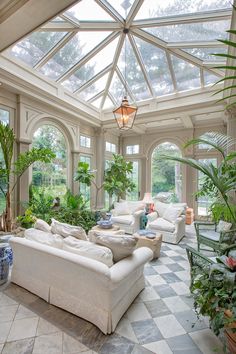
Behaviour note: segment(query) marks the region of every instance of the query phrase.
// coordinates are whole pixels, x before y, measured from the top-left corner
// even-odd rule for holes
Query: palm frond
[[[213,93],[213,96],[220,93],[221,92],[234,88],[236,88],[236,85],[231,85],[233,86],[229,86],[219,90],[217,92]]]
[[[210,55],[217,56],[218,57],[222,57],[236,59],[236,56],[225,53],[210,53]]]
[[[231,80],[235,80],[236,79],[236,75],[232,76],[228,76],[223,78],[219,80],[215,83],[213,85],[214,87],[217,83],[218,84],[224,81]]]
[[[236,47],[236,43],[232,41],[225,39],[227,40],[218,39],[218,41],[229,46]]]

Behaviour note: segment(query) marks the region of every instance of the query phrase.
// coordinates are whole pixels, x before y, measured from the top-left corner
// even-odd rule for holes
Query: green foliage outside
[[[180,170],[180,164],[175,161],[161,159],[161,155],[167,154],[174,157],[181,156],[181,152],[177,146],[169,142],[165,142],[157,146],[154,150],[152,156],[152,165],[151,169],[152,183],[152,195],[154,196],[160,192],[169,192],[173,194],[172,199],[173,203],[174,202],[180,201],[181,195],[181,189],[182,185]]]

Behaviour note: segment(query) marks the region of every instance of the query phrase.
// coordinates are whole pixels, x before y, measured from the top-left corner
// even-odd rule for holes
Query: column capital
[[[226,117],[227,115],[228,119],[236,119],[236,106],[232,106],[228,108],[225,110]]]

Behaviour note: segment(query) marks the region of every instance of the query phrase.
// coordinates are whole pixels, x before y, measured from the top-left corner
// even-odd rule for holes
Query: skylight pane
[[[142,57],[146,69],[149,75],[154,92],[158,96],[171,93],[174,90],[167,60],[165,52],[159,48],[152,45],[140,39],[135,37],[136,42]]]
[[[200,79],[200,72],[199,68],[193,65],[188,62],[178,58],[175,56],[171,55],[172,62],[175,75],[177,83],[177,87],[179,91],[188,90],[200,87],[201,86]]]
[[[9,54],[14,57],[21,60],[26,64],[32,67],[48,53],[66,34],[66,32],[45,32],[37,31],[28,36],[19,42],[15,45],[9,50]]]
[[[173,42],[196,41],[204,41],[220,39],[226,38],[227,36],[225,32],[230,28],[230,20],[224,20],[220,21],[213,21],[198,23],[194,23],[180,24],[149,28],[144,29],[150,33],[158,37],[167,42]]]
[[[111,64],[113,60],[116,47],[118,42],[118,38],[117,38],[110,43],[102,50],[89,61],[78,70],[70,77],[65,81],[61,84],[73,92],[76,90],[97,74]]]
[[[220,80],[220,78],[212,73],[208,72],[209,71],[204,71],[204,85],[206,86],[214,84],[218,81]]]
[[[108,109],[113,107],[114,106],[112,102],[109,97],[107,97],[104,103],[103,108],[104,109]]]
[[[112,17],[109,16],[107,12],[100,7],[94,0],[82,0],[67,11],[64,14],[76,20],[81,21],[113,21]]]
[[[95,36],[93,32],[79,32],[62,48],[39,70],[48,77],[54,80],[58,79],[60,76],[74,65],[81,59],[90,51],[111,33],[109,32],[97,32]]]
[[[101,102],[103,98],[103,96],[100,97],[94,101],[90,103],[92,104],[92,105],[99,109],[100,107]]]
[[[119,14],[125,18],[126,18],[134,2],[134,0],[110,0],[108,1]]]
[[[222,54],[226,54],[227,52],[227,48],[226,46],[223,48],[198,48],[184,49],[186,52],[204,61],[226,61],[226,58],[213,55],[213,53]]]
[[[193,1],[173,0],[145,0],[135,18],[135,20],[139,19],[143,19],[159,17],[192,13],[221,9],[225,9],[227,8],[232,9],[232,0],[197,0]]]
[[[79,97],[82,99],[87,101],[88,100],[99,93],[100,92],[104,90],[105,88],[108,76],[108,73],[106,74],[90,86],[86,89],[79,93]]]
[[[125,93],[125,89],[116,72],[115,72],[112,79],[109,91],[116,101],[117,102],[121,102]]]
[[[146,83],[143,74],[134,54],[133,50],[129,41],[127,40],[126,66],[127,70],[126,71],[126,79],[136,100],[138,101],[150,98],[151,97]],[[125,47],[123,46],[118,63],[118,66],[124,77],[125,77]]]

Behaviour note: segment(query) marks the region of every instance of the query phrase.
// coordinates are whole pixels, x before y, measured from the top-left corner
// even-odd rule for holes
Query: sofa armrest
[[[111,280],[113,284],[119,283],[121,281],[125,278],[127,277],[140,266],[144,266],[147,262],[152,260],[153,256],[153,253],[151,249],[146,247],[141,247],[139,248],[134,250],[133,254],[130,256],[123,259],[115,264],[110,268]]]
[[[151,222],[157,219],[158,215],[158,213],[157,212],[153,212],[147,215],[148,221],[149,222]]]
[[[133,214],[133,215],[136,219],[138,217],[139,219],[141,215],[144,214],[144,210],[137,210],[139,211],[135,211]]]

